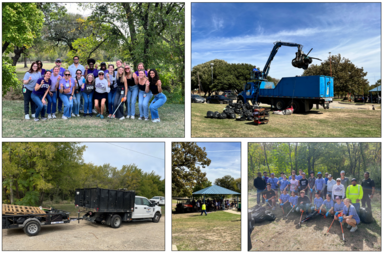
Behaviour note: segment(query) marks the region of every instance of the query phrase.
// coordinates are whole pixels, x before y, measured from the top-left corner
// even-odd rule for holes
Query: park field
[[[301,216],[298,212],[289,214],[288,218],[284,218],[288,211],[284,214],[279,206],[273,212],[276,216],[276,220],[271,222],[267,221],[256,224],[251,234],[252,251],[347,251],[381,251],[381,194],[376,192],[372,202],[372,210],[374,222],[368,224],[360,223],[356,232],[352,233],[344,226],[343,228],[346,242],[343,242],[342,233],[339,221],[334,222],[328,234],[327,231],[331,224],[333,219],[329,217],[318,216],[312,220],[302,223],[301,227],[297,227]],[[256,196],[255,191],[249,192],[248,207],[253,207],[256,203]]]
[[[218,211],[216,212],[209,212],[207,216],[204,215],[200,216],[200,213],[194,213],[172,214],[172,245],[176,245],[178,251],[184,251],[190,250],[195,251],[241,251],[241,213],[235,214],[223,211]]]
[[[97,138],[104,138],[108,137],[112,138],[133,137],[141,138],[164,137],[184,137],[184,104],[165,104],[159,109],[159,113],[161,121],[160,123],[153,123],[150,121],[142,121],[135,119],[126,119],[122,121],[116,119],[106,120],[109,118],[101,119],[94,116],[92,117],[73,117],[67,120],[61,119],[62,114],[56,114],[57,119],[50,119],[46,121],[40,121],[36,123],[33,119],[24,121],[23,101],[17,100],[3,100],[2,104],[3,122],[2,132],[4,137],[10,138],[15,137],[33,138],[34,137],[51,137],[58,138],[79,137],[88,138],[92,137]],[[139,112],[137,104],[136,106],[136,112]]]
[[[344,109],[314,109],[305,114],[279,115],[270,114],[269,123],[257,126],[253,124],[253,121],[237,121],[233,119],[216,119],[206,118],[207,111],[217,111],[221,113],[226,106],[222,104],[202,104],[192,103],[191,110],[191,134],[193,138],[202,137],[273,137],[356,137],[381,137],[381,110]]]

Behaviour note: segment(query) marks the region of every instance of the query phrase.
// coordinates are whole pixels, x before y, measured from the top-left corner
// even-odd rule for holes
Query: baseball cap
[[[272,171],[271,175],[275,175]]]
[[[61,59],[58,58],[58,60],[57,58],[55,62],[60,62],[61,64]]]
[[[318,172],[317,175],[319,174],[323,174],[320,172]]]
[[[307,173],[303,172],[300,174],[304,175]]]
[[[335,199],[337,200],[340,200],[340,197],[338,196],[337,195]]]
[[[343,171],[339,172],[341,173],[345,173],[344,169]]]
[[[337,178],[336,181],[341,181],[341,178]]]
[[[330,174],[329,173],[328,178],[332,178],[332,175]]]
[[[102,73],[103,75],[104,73],[104,71],[100,70],[99,70],[98,74]]]
[[[350,181],[352,182],[353,181],[357,181],[356,178],[354,178]]]

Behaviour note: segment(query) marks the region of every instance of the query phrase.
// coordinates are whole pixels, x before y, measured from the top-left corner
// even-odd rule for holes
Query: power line
[[[131,151],[144,155],[152,157],[157,159],[164,160],[163,158],[156,157],[151,155],[139,152],[134,150],[119,146],[115,144],[106,142],[106,143],[120,148]]]

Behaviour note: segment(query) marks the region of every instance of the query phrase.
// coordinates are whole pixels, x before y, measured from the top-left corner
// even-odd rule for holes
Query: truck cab
[[[161,215],[161,209],[156,203],[152,202],[148,199],[145,197],[140,196],[136,196],[135,199],[135,204],[134,211],[132,214],[132,218],[133,220],[138,219],[153,219],[157,213],[160,217]]]
[[[165,205],[165,198],[162,196],[155,196],[151,198],[150,201],[153,202],[154,202],[158,205]]]

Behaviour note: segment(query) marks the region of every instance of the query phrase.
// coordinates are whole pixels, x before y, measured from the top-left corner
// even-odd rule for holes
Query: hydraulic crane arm
[[[274,57],[278,51],[278,49],[282,46],[296,47],[298,48],[298,52],[302,52],[302,50],[303,46],[301,44],[286,42],[276,41],[278,42],[274,42],[274,46],[267,61],[262,74],[262,78],[266,79],[267,75],[268,75],[271,63],[273,61]]]

